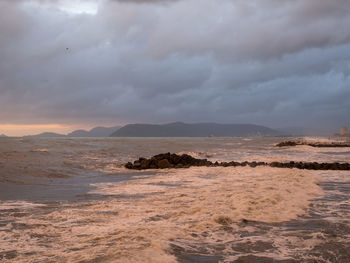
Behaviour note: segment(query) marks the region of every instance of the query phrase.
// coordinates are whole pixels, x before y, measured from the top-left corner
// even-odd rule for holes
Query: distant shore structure
[[[348,128],[345,126],[344,126],[340,128],[340,133],[338,133],[334,134],[335,137],[348,138],[346,139],[350,140],[350,133],[348,132]]]
[[[348,128],[344,126],[345,127],[341,127],[340,131],[340,135],[343,136],[349,135],[348,134]]]

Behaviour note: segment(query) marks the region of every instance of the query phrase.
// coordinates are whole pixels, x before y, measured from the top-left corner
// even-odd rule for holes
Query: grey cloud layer
[[[5,1],[0,3],[0,122],[24,122],[93,123],[189,121],[249,122],[278,126],[308,125],[327,126],[350,125],[350,31],[347,27],[350,23],[350,3],[345,0],[306,1],[296,0],[224,1],[202,0],[160,1],[173,3],[164,5],[156,3],[149,5],[137,3],[154,1],[100,1],[98,15],[71,15],[54,8],[42,8],[38,5],[31,6],[24,0],[15,2]]]

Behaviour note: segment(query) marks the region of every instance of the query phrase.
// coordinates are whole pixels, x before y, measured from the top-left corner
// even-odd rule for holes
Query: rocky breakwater
[[[142,157],[132,163],[130,162],[125,165],[126,168],[131,169],[141,170],[146,169],[154,169],[177,168],[187,168],[191,166],[213,166],[213,163],[205,159],[197,159],[189,155],[185,154],[180,155],[168,153],[160,154],[154,156],[149,159]]]
[[[350,143],[342,142],[331,142],[327,143],[319,142],[315,142],[297,141],[284,141],[282,142],[277,144],[276,147],[287,147],[301,145],[305,145],[313,147],[350,147]]]
[[[194,166],[219,167],[217,166],[225,167],[248,166],[252,167],[263,166],[267,166],[281,168],[292,168],[312,170],[350,170],[350,163],[328,163],[306,162],[296,162],[292,161],[288,162],[273,162],[269,163],[263,162],[237,162],[233,161],[229,162],[212,162],[206,159],[197,159],[189,155],[185,154],[180,155],[168,153],[162,153],[154,156],[148,159],[142,157],[132,163],[132,162],[125,163],[125,168],[129,169],[138,170],[157,169],[178,168],[188,168]]]

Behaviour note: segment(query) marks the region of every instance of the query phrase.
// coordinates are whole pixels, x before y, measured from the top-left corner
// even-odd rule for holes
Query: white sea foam
[[[165,172],[160,175],[146,178],[145,179],[117,184],[96,184],[97,189],[90,193],[112,195],[144,195],[155,194],[141,199],[143,200],[164,198],[166,200],[171,200],[180,207],[189,207],[190,211],[185,210],[187,214],[197,211],[206,217],[222,215],[229,216],[235,221],[243,218],[267,222],[279,222],[292,219],[304,213],[310,199],[321,193],[316,177],[309,173],[294,169],[289,170],[275,169],[267,167],[256,169],[242,167],[238,168],[213,168],[201,167],[197,168],[174,170]]]
[[[44,204],[28,202],[26,201],[4,201],[0,203],[0,210],[15,209],[27,209],[36,207],[40,207],[45,206]]]
[[[169,243],[178,239],[191,239],[191,234],[199,233],[220,227],[218,218],[223,217],[234,223],[243,219],[266,222],[280,222],[296,218],[306,213],[310,200],[322,194],[317,178],[311,174],[298,170],[288,170],[273,168],[261,168],[257,169],[245,167],[235,168],[212,168],[202,167],[188,169],[164,170],[157,175],[145,177],[137,180],[114,183],[101,183],[95,185],[96,189],[90,193],[108,195],[115,195],[115,197],[105,201],[95,201],[85,204],[64,205],[60,209],[41,216],[32,215],[24,218],[17,218],[16,224],[23,224],[27,226],[16,230],[10,222],[7,228],[13,230],[0,232],[0,245],[2,250],[15,250],[22,254],[16,258],[16,262],[28,262],[28,257],[22,256],[27,252],[41,253],[32,257],[38,261],[55,256],[62,261],[74,262],[85,260],[95,260],[103,256],[106,262],[176,262],[175,258],[168,253]],[[43,247],[42,240],[46,240],[47,245]]]

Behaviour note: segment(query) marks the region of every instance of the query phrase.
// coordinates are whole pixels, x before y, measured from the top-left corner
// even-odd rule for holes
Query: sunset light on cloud
[[[6,0],[0,2],[0,123],[32,124],[45,123],[57,123],[91,128],[95,125],[117,125],[121,123],[165,123],[177,121],[188,122],[251,123],[268,126],[273,128],[298,127],[320,131],[327,134],[336,132],[342,126],[350,126],[350,69],[350,30],[350,5],[348,0],[325,1],[313,0],[254,0],[250,1],[234,0],[58,0]],[[59,127],[58,132],[66,129]]]
[[[86,14],[95,15],[98,11],[98,5],[96,2],[92,1],[76,1],[72,0],[74,1],[62,1],[60,6],[60,10],[70,13],[77,14]]]
[[[38,134],[44,132],[55,132],[65,134],[73,130],[73,128],[69,126],[65,125],[55,124],[0,124],[0,134],[5,134],[9,136],[22,136],[27,135]]]
[[[56,9],[71,15],[83,15],[81,14],[95,15],[98,11],[98,1],[88,0],[59,0],[55,1],[43,1],[39,2],[35,1],[28,1],[24,4],[30,7],[37,8]]]

